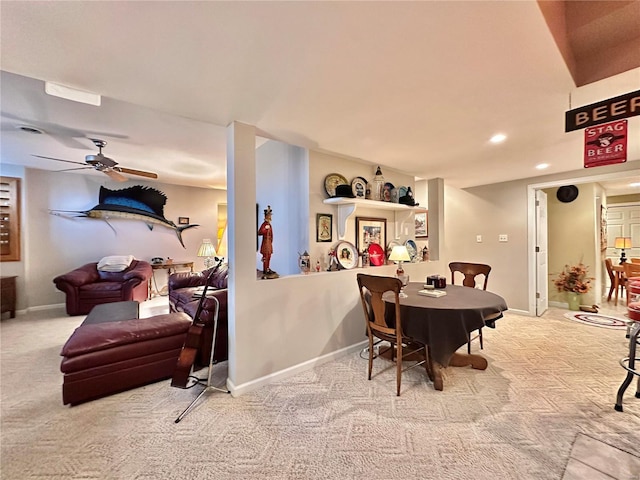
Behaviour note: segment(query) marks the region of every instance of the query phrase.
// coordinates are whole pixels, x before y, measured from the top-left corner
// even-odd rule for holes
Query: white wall
[[[595,207],[597,194],[595,183],[578,185],[579,192],[578,197],[573,201],[568,203],[560,202],[556,197],[557,188],[551,188],[543,190],[547,193],[548,243],[549,302],[567,303],[566,294],[562,292],[558,292],[554,282],[559,273],[563,271],[566,265],[575,265],[581,262],[588,267],[589,275],[592,279],[590,292],[583,294],[582,304],[592,305],[600,302],[600,297],[596,282],[596,278],[599,272],[600,256],[596,242],[597,211]]]
[[[534,214],[528,210],[528,186],[545,188],[554,183],[561,184],[571,183],[579,185],[580,181],[587,182],[595,175],[614,175],[620,172],[631,178],[637,178],[640,173],[640,161],[636,160],[617,165],[581,170],[471,188],[462,190],[447,186],[445,192],[445,223],[447,263],[462,254],[468,259],[490,264],[493,268],[488,289],[504,297],[510,308],[533,313],[529,307],[531,298],[528,297],[530,279],[534,278],[530,272],[528,260],[535,248],[535,243],[530,243],[532,234],[529,230],[528,219]],[[505,243],[498,242],[498,234],[508,234],[509,241]],[[482,234],[485,240],[481,243],[476,242],[476,234]]]
[[[298,253],[303,253],[308,247],[308,235],[307,231],[308,217],[308,158],[306,149],[270,140],[256,149],[256,197],[258,206],[258,226],[264,221],[264,211],[270,204],[273,213],[271,222],[274,236],[273,244],[274,250],[269,267],[280,275],[290,275],[299,273],[298,262]],[[263,270],[262,257],[258,254],[256,261],[256,269]],[[261,236],[258,245],[263,241]]]
[[[100,176],[45,171],[36,169],[26,169],[23,184],[26,199],[23,205],[24,219],[22,231],[25,244],[23,256],[26,267],[24,273],[24,283],[18,291],[18,309],[64,303],[64,294],[56,289],[52,281],[55,276],[65,273],[86,263],[97,261],[103,256],[118,254],[130,254],[139,259],[148,261],[155,256],[170,257],[176,260],[194,261],[194,270],[203,270],[203,260],[196,256],[197,248],[204,237],[215,239],[217,226],[217,203],[226,203],[226,191],[169,185],[156,182],[132,181],[125,183],[113,182]],[[152,231],[141,221],[114,219],[108,220],[115,232],[103,220],[75,217],[50,215],[49,209],[77,211],[88,210],[97,204],[100,185],[113,189],[119,189],[134,185],[146,185],[166,193],[165,217],[177,224],[179,216],[190,217],[190,223],[197,223],[201,226],[183,231],[183,238],[186,248],[181,247],[174,230],[156,225]],[[155,276],[159,289],[166,284],[166,271],[158,271]]]

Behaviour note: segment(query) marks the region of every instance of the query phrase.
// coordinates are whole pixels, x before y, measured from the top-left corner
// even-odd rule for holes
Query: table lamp
[[[396,262],[398,262],[396,273],[397,276],[403,275],[404,273],[402,266],[403,261],[411,261],[411,258],[409,254],[406,246],[400,245],[398,246],[394,246],[390,255],[389,256],[389,260]]]
[[[202,242],[198,250],[197,255],[199,257],[205,257],[204,264],[206,270],[212,267],[214,262],[213,258],[217,255],[214,247],[210,239],[206,238]]]
[[[615,239],[614,248],[621,249],[620,266],[626,262],[626,257],[624,249],[627,248],[632,248],[631,237],[616,237]]]

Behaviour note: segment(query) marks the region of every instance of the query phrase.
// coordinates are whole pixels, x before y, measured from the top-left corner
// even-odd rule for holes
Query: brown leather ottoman
[[[61,353],[63,357],[60,370],[64,373],[63,390],[63,404],[73,405],[171,377],[177,365],[177,360],[185,340],[187,332],[192,323],[191,318],[186,313],[171,313],[147,318],[84,324],[78,327],[65,344]]]

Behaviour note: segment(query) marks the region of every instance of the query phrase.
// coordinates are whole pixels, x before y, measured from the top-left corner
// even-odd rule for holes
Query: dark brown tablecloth
[[[428,345],[433,359],[442,365],[447,366],[454,352],[469,341],[471,332],[485,326],[494,327],[493,323],[508,308],[504,299],[493,293],[474,288],[450,285],[445,288],[447,295],[438,298],[419,295],[417,291],[424,288],[422,283],[410,283],[404,290],[408,297],[401,299],[401,316],[404,334]],[[393,294],[388,293],[383,297],[387,304],[387,314],[393,319]]]

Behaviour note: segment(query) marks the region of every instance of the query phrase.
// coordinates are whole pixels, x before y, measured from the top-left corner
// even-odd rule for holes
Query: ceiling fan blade
[[[149,178],[157,179],[159,177],[156,173],[131,169],[123,167],[114,167],[113,170],[124,173],[128,174],[141,176]]]
[[[66,172],[70,171],[83,170],[92,169],[92,167],[88,166],[84,166],[86,167],[70,168],[71,169],[56,170],[56,172]]]
[[[128,181],[128,180],[125,176],[111,168],[106,168],[101,170],[99,171],[101,171],[107,175],[112,179],[116,181],[123,182]]]
[[[71,163],[80,165],[84,165],[86,164],[82,162],[72,161],[50,157],[32,154],[32,156],[40,158],[58,161],[69,163]]]

